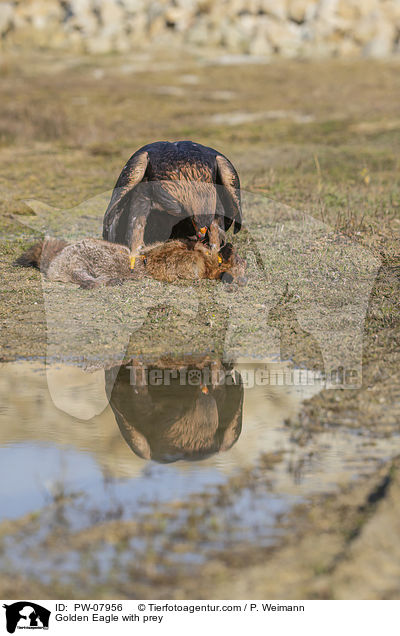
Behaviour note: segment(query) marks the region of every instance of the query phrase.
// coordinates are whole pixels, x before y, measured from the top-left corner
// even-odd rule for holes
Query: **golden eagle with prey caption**
[[[207,233],[213,223],[218,225],[221,242],[225,242],[225,232],[234,222],[234,234],[241,230],[242,218],[239,177],[232,163],[223,155],[212,148],[190,141],[167,142],[161,141],[143,146],[131,156],[119,176],[103,220],[103,238],[108,241],[127,245],[134,252],[145,244],[179,238],[193,238],[208,241]]]

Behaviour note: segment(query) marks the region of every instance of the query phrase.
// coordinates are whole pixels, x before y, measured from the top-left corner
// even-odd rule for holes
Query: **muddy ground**
[[[304,404],[299,417],[291,423],[299,441],[329,427],[363,428],[378,436],[399,435],[399,213],[400,80],[398,64],[371,62],[339,62],[224,65],[187,56],[182,58],[121,57],[53,59],[39,57],[27,59],[12,57],[0,61],[0,256],[1,270],[0,341],[1,361],[46,357],[47,340],[46,316],[39,272],[14,268],[13,259],[46,229],[49,218],[53,232],[71,237],[100,232],[101,208],[125,161],[135,149],[151,140],[188,138],[218,148],[237,165],[244,191],[277,201],[276,221],[284,204],[327,225],[336,236],[347,237],[355,245],[367,249],[380,265],[369,295],[363,342],[362,387],[356,390],[325,390]],[[399,532],[399,465],[396,459],[329,496],[317,496],[291,513],[282,539],[272,549],[248,544],[220,547],[196,573],[176,565],[163,575],[154,566],[154,551],[149,547],[146,566],[139,572],[133,567],[122,586],[117,573],[101,586],[83,571],[79,577],[80,596],[114,598],[399,598],[400,556],[396,538]],[[171,352],[190,340],[190,350],[209,350],[211,327],[214,352],[222,352],[226,328],[224,314],[214,295],[217,283],[203,282],[193,287],[200,301],[189,329],[187,316],[164,306],[154,308],[132,345],[135,355],[158,355],[167,338]],[[299,325],[295,314],[308,298],[298,299],[289,282],[285,293],[278,297],[268,316],[268,325],[279,330],[281,355],[300,366],[322,368],[321,351],[312,335]],[[61,541],[84,553],[89,544],[93,554],[105,542],[126,546],[127,537],[145,532],[153,537],[173,511],[155,513],[139,528],[117,520],[94,524],[87,531],[72,535],[56,522],[46,541],[54,551]],[[256,319],[259,283],[245,289],[225,292],[223,303],[246,302],[249,321],[235,325],[237,340],[252,338],[249,326]],[[180,539],[190,545],[199,545],[211,528],[202,524],[211,503],[201,494]],[[140,296],[152,293],[152,281],[143,287],[123,286],[124,310],[116,306],[111,327],[117,334],[114,315],[123,326]],[[32,581],[21,576],[11,581],[0,579],[0,594],[6,598],[32,596]],[[89,296],[94,307],[102,307],[104,296],[97,290],[86,292],[64,286],[61,298],[84,308]],[[24,535],[40,522],[40,514],[0,525],[0,537]],[[56,573],[51,584],[37,584],[37,598],[74,597],[74,589],[57,585]],[[91,338],[78,341],[81,352],[89,358],[99,342],[106,353],[109,342],[100,331]],[[252,485],[253,472],[238,475],[231,497]],[[239,251],[247,252],[253,237],[245,230],[235,239]],[[267,483],[278,456],[264,462],[262,479]],[[164,552],[174,551],[178,542],[171,534]],[[224,527],[217,522],[214,529],[224,538]],[[107,290],[109,307],[113,307],[112,291]],[[53,505],[53,513],[62,503],[61,495]],[[90,200],[89,207],[82,213],[82,202]],[[190,505],[179,501],[177,509]]]

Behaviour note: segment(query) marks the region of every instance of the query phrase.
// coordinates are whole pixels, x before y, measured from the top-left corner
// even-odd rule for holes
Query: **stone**
[[[126,33],[121,33],[119,36],[114,39],[113,44],[113,50],[120,53],[126,53],[130,51],[132,47],[132,42],[128,35],[124,34]]]
[[[337,15],[341,18],[345,20],[350,20],[351,22],[357,19],[360,14],[357,5],[350,0],[338,0],[337,9],[336,8]]]
[[[288,9],[288,17],[292,20],[299,24],[305,23],[305,21],[313,18],[316,12],[317,4],[317,0],[289,0]]]
[[[77,16],[71,18],[66,25],[66,28],[71,29],[79,30],[85,38],[90,37],[96,37],[99,30],[99,25],[98,20],[95,14],[91,12],[82,12]]]
[[[271,19],[266,22],[265,28],[268,40],[275,53],[277,53],[285,57],[294,57],[301,47],[301,40],[302,40],[300,27],[294,23],[286,22],[281,22]]]
[[[387,0],[381,3],[381,11],[386,20],[391,22],[396,25],[398,29],[400,25],[400,4],[399,0]]]
[[[126,10],[131,13],[137,13],[141,11],[145,11],[146,5],[146,0],[121,0],[121,4],[124,8]]]
[[[377,18],[372,13],[371,15],[365,16],[357,21],[352,30],[352,35],[355,41],[360,44],[364,46],[368,44],[375,36],[377,32]]]
[[[148,41],[148,22],[147,15],[142,12],[130,17],[126,22],[127,32],[129,39],[134,46]]]
[[[316,16],[317,19],[327,22],[335,20],[337,8],[338,0],[320,0],[317,7]]]
[[[190,28],[185,35],[185,38],[188,43],[193,44],[199,46],[207,44],[209,37],[208,22],[204,16],[200,16],[193,24]]]
[[[113,0],[103,0],[100,4],[99,8],[100,14],[100,20],[103,27],[102,31],[107,36],[111,36],[115,34],[120,34],[124,33],[125,23],[125,13],[122,7],[114,2]]]
[[[179,7],[182,7],[185,11],[190,12],[195,12],[197,9],[197,0],[175,0],[175,4]]]
[[[221,38],[220,42],[230,51],[248,52],[248,48],[250,43],[251,35],[244,33],[240,26],[234,24],[230,24],[227,20],[221,26]]]
[[[191,12],[188,11],[181,7],[177,7],[168,7],[164,13],[164,17],[167,24],[172,25],[175,30],[179,31],[183,31],[188,28],[192,17]]]
[[[358,57],[360,54],[361,48],[353,39],[349,38],[341,38],[339,42],[338,41],[337,52],[338,56],[343,57]]]
[[[392,23],[380,20],[377,25],[377,34],[363,47],[363,56],[365,57],[379,59],[387,58],[393,53],[396,39],[396,28]]]
[[[214,4],[213,0],[198,0],[197,5],[197,10],[201,16],[201,14],[209,14],[213,10]]]
[[[261,32],[256,34],[255,38],[251,40],[248,51],[251,55],[258,56],[265,56],[269,57],[273,54],[273,50],[271,45],[268,40],[265,34]]]
[[[98,7],[101,3],[100,0],[69,0],[69,4],[72,10],[75,14],[79,14],[82,10],[84,12],[93,10],[94,7]]]
[[[161,15],[156,15],[151,21],[148,29],[150,38],[153,39],[159,36],[163,31],[165,27],[165,21],[163,16]]]
[[[359,16],[365,16],[370,14],[376,11],[380,11],[383,4],[382,0],[363,0],[363,2],[358,2],[358,0],[352,0],[353,4],[355,4],[358,10]]]
[[[113,44],[111,36],[107,34],[101,34],[91,37],[86,40],[86,44],[85,48],[88,53],[93,54],[102,54],[107,53],[113,50]]]
[[[282,0],[278,1],[274,0],[260,0],[260,10],[264,13],[268,15],[272,16],[281,20],[284,20],[287,16],[287,0]]]
[[[240,15],[237,22],[237,26],[239,30],[243,35],[243,37],[247,39],[252,38],[255,34],[257,26],[258,21],[256,16],[250,14]]]
[[[56,0],[35,0],[33,7],[32,18],[32,23],[35,29],[44,29],[54,25],[58,24],[62,21],[63,11],[60,3]]]
[[[337,0],[336,14],[341,18],[352,21],[353,25],[361,17],[367,16],[380,9],[383,4],[382,0],[364,0],[360,3],[359,0]]]
[[[309,48],[303,43],[303,50],[307,52],[308,56],[313,59],[327,59],[331,57],[335,54],[336,48],[335,43],[326,38],[321,38],[316,35]]]

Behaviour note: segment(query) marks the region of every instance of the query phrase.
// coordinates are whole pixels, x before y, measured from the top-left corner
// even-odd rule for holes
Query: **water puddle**
[[[291,383],[281,381],[290,366],[279,363],[238,363],[231,365],[206,358],[189,362],[166,360],[151,364],[136,360],[119,368],[82,370],[76,367],[58,366],[45,367],[42,363],[24,361],[0,365],[0,520],[17,520],[30,514],[28,526],[3,538],[3,567],[51,580],[52,567],[68,576],[81,565],[74,546],[60,556],[59,548],[52,553],[45,540],[58,527],[68,538],[111,521],[136,524],[123,549],[115,552],[106,541],[96,556],[95,576],[107,576],[118,555],[127,550],[142,555],[147,535],[152,537],[152,549],[164,555],[167,541],[175,552],[175,561],[189,567],[205,558],[206,551],[177,550],[178,545],[199,542],[213,551],[255,540],[268,546],[280,536],[279,522],[295,504],[316,493],[329,493],[355,478],[374,470],[379,462],[398,454],[396,439],[373,437],[366,430],[351,428],[324,429],[313,433],[295,427],[292,423],[303,402],[322,389],[317,376],[291,373]]]

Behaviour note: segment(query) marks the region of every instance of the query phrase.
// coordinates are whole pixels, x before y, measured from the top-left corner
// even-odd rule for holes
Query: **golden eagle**
[[[171,238],[198,238],[207,240],[207,232],[213,222],[217,223],[221,236],[234,222],[234,233],[239,232],[242,222],[239,177],[231,162],[223,155],[212,148],[190,141],[167,142],[161,141],[145,145],[133,154],[124,167],[117,181],[103,221],[103,238],[108,241],[125,244],[135,251],[142,245]]]
[[[123,437],[135,454],[142,458],[164,463],[186,460],[196,461],[230,449],[241,435],[244,388],[239,373],[231,371],[231,366],[218,360],[212,361],[206,356],[195,356],[191,362],[183,359],[166,359],[147,365],[136,359],[131,359],[130,364],[105,370],[107,396]],[[153,384],[148,381],[154,372],[167,379],[166,383],[158,381]],[[210,377],[208,386],[195,384],[196,378],[204,379],[208,373]],[[223,379],[222,383],[212,384],[212,372]],[[185,373],[192,383],[182,384],[181,372]]]

